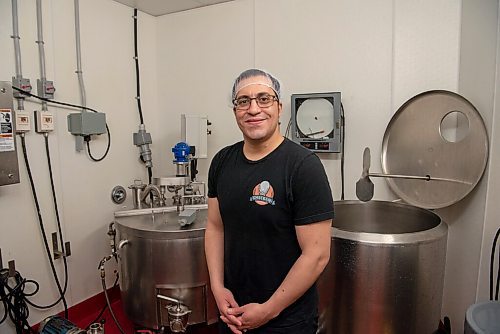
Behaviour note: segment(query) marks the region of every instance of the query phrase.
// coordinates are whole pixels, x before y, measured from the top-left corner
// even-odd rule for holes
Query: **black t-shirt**
[[[243,141],[220,150],[213,159],[210,167],[208,185],[208,197],[217,198],[224,228],[224,285],[233,293],[238,304],[242,305],[253,302],[260,303],[267,301],[279,286],[301,253],[294,226],[314,223],[333,218],[333,200],[327,177],[320,159],[312,152],[286,139],[274,151],[258,161],[250,161],[243,155]],[[266,325],[272,327],[286,327],[317,316],[317,292],[315,284],[299,299]]]

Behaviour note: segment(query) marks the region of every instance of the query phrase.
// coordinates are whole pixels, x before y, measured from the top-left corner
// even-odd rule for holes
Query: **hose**
[[[87,330],[89,330],[91,325],[98,322],[99,320],[102,316],[104,312],[108,307],[108,303],[106,302],[99,313],[93,321],[88,324],[85,328]],[[115,281],[112,288],[116,287],[118,282],[119,277],[117,273]]]
[[[118,321],[112,309],[111,303],[108,295],[106,286],[105,277],[105,271],[104,266],[106,262],[113,258],[113,255],[109,255],[105,257],[100,261],[98,268],[100,271],[101,281],[106,301],[106,303],[109,309],[111,315],[117,327],[121,334],[125,334],[125,333]]]

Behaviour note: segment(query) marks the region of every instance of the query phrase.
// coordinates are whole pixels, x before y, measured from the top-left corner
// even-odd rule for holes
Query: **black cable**
[[[344,200],[344,186],[345,182],[344,175],[344,171],[345,151],[345,121],[344,108],[342,103],[339,105],[341,106],[340,110],[341,124],[341,200]]]
[[[66,106],[79,109],[83,109],[91,111],[96,113],[99,112],[94,109],[86,107],[59,101],[49,99],[35,95],[19,88],[14,86],[12,86],[13,89],[18,91],[25,95],[50,103],[60,105]]]
[[[91,154],[89,142],[90,142],[90,136],[85,136],[84,139],[86,141],[87,145],[87,150],[88,154],[91,159],[92,160],[96,162],[102,161],[108,154],[110,149],[111,141],[111,137],[108,125],[106,123],[106,128],[108,139],[107,147],[105,152],[102,157],[98,158],[93,157],[93,155]]]
[[[21,139],[23,154],[26,166],[31,188],[37,212],[38,219],[44,243],[46,253],[48,257],[54,279],[56,283],[60,296],[55,302],[49,305],[43,306],[38,305],[26,299],[27,303],[36,308],[43,309],[48,309],[53,307],[63,300],[64,305],[66,306],[66,302],[64,297],[64,293],[61,287],[55,268],[51,255],[44,226],[43,221],[40,210],[40,206],[38,200],[32,174],[31,171],[27,154],[25,138],[24,134],[21,134]]]
[[[141,125],[144,125],[144,121],[142,109],[140,91],[141,91],[140,86],[140,72],[138,52],[138,12],[137,8],[134,8],[133,21],[134,19],[134,58],[135,62],[136,82],[136,97],[140,122]],[[152,166],[147,167],[148,171],[148,176],[149,184],[153,183],[152,182]],[[140,158],[143,163],[147,163],[141,153]],[[153,194],[150,194],[151,204],[153,199]]]
[[[147,167],[148,173],[148,178],[149,184],[152,184],[152,169],[151,167]]]
[[[138,13],[137,8],[134,8],[134,13],[133,17],[134,21],[134,58],[135,62],[136,78],[136,97],[137,101],[140,120],[140,124],[144,124],[140,96],[140,74],[139,65],[138,52],[137,31],[137,19]]]
[[[197,173],[198,175],[197,163],[198,159],[192,159],[191,162],[191,181],[194,181],[196,178]]]
[[[9,277],[9,269],[0,269],[0,299],[4,307],[5,312],[4,315],[0,321],[0,324],[4,322],[8,316],[15,326],[17,334],[24,334],[27,332],[35,334],[35,331],[30,326],[27,320],[29,316],[28,302],[27,297],[36,294],[39,290],[39,284],[33,280],[27,280],[22,277],[19,272],[16,271],[13,277]],[[35,285],[35,289],[33,292],[29,293],[24,292],[27,283],[31,283]],[[16,284],[12,287],[9,283],[9,281]]]
[[[47,160],[49,172],[51,188],[52,196],[57,225],[59,235],[63,261],[65,278],[64,283],[63,293],[64,315],[65,319],[68,319],[68,308],[67,303],[64,296],[67,290],[68,282],[69,279],[68,274],[68,269],[66,256],[65,251],[65,246],[62,231],[57,200],[54,183],[50,153],[48,138],[48,133],[44,133],[45,140],[45,144]]]
[[[493,277],[495,254],[497,242],[499,238],[500,234],[500,228],[499,228],[496,233],[493,241],[491,253],[490,264],[490,300],[498,300],[499,293],[500,279],[500,253],[499,256],[499,263],[498,268],[496,285],[495,290],[495,298],[493,298],[493,283],[494,277]]]

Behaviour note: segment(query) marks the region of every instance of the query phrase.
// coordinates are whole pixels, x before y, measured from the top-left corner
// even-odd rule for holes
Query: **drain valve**
[[[159,299],[163,299],[175,303],[167,306],[168,316],[168,321],[170,329],[172,333],[185,333],[187,328],[189,315],[192,311],[185,305],[180,302],[179,300],[169,297],[158,294],[157,296]]]

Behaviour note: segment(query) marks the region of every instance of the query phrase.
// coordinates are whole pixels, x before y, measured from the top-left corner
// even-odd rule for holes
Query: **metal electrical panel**
[[[13,106],[13,92],[10,82],[0,81],[0,186],[18,183],[20,182],[19,175],[19,169],[16,148],[15,127],[14,129],[15,117]]]

